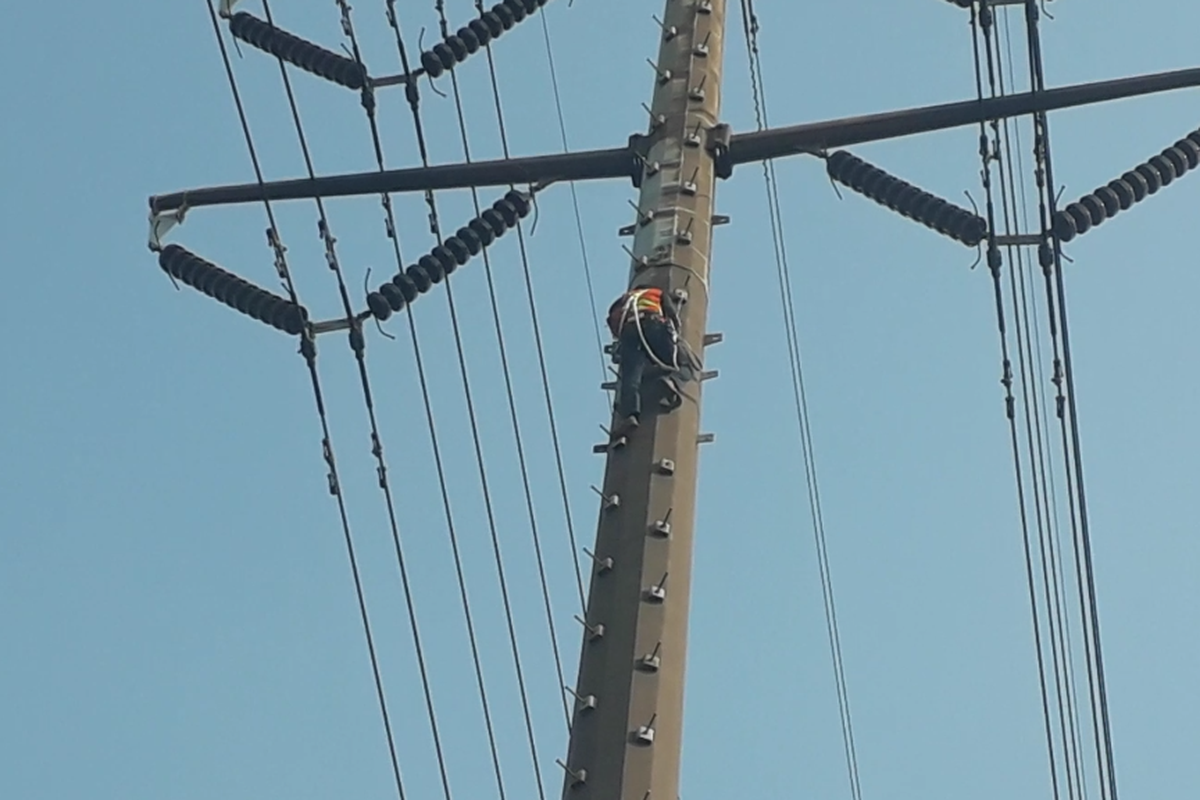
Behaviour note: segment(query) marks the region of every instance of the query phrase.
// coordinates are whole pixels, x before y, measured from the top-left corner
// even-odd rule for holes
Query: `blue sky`
[[[336,508],[326,486],[311,390],[294,342],[191,291],[175,292],[145,247],[148,194],[253,177],[204,3],[117,3],[13,5],[0,32],[0,178],[6,277],[0,314],[0,796],[13,799],[395,797]],[[864,797],[988,799],[1050,797],[990,282],[970,251],[847,192],[839,203],[816,159],[796,159],[778,167]],[[719,211],[733,217],[716,241],[711,327],[727,337],[709,356],[722,378],[706,387],[704,425],[717,436],[702,458],[682,797],[705,800],[744,795],[848,797],[811,532],[808,528],[761,174],[748,166],[720,186]],[[1124,797],[1186,793],[1198,783],[1200,612],[1194,298],[1200,288],[1193,237],[1199,186],[1189,177],[1069,246],[1069,300],[1116,758]],[[966,16],[947,2],[758,2],[767,85],[775,125],[965,98],[974,91]],[[369,361],[455,797],[496,797],[411,347],[398,320],[396,342],[370,333]],[[321,339],[321,372],[409,797],[441,796],[354,363],[342,338]],[[483,265],[476,260],[453,279],[548,792],[556,795],[565,733],[502,386]],[[536,797],[445,300],[430,294],[416,312],[510,798]],[[589,453],[606,413],[587,291],[566,187],[547,193],[529,248],[577,536],[590,544],[602,462]],[[556,0],[548,8],[572,148],[611,147],[644,126],[659,3]],[[1095,4],[1057,1],[1045,30],[1050,85],[1195,66],[1200,7],[1175,0]],[[579,642],[573,572],[515,240],[497,245],[493,265],[567,670],[573,677]],[[1069,199],[1118,175],[1200,125],[1193,91],[1056,114],[1052,119],[1057,177]],[[560,146],[539,20],[505,34],[496,50],[513,153],[555,152]],[[975,130],[963,130],[857,148],[856,152],[945,197],[979,196]],[[370,141],[356,95],[292,74],[318,172],[373,169]],[[267,177],[299,177],[303,167],[275,62],[246,46],[235,66]],[[273,281],[261,207],[195,211],[171,239],[267,287]],[[627,267],[616,230],[630,220],[631,186],[620,180],[579,188],[598,304],[622,290]],[[394,271],[377,198],[331,202],[330,218],[352,293]],[[278,207],[299,291],[318,317],[339,311],[309,202]],[[474,156],[500,155],[486,67],[478,56],[460,68]],[[754,127],[740,27],[731,16],[724,115],[738,131]],[[353,10],[373,74],[399,71],[381,0],[363,0]],[[327,47],[341,44],[335,3],[277,4],[278,23]],[[418,163],[407,108],[395,90],[381,92],[381,124],[390,167]],[[462,157],[451,101],[424,92],[434,162]],[[404,197],[397,205],[406,259],[431,246],[422,202]],[[410,45],[433,39],[432,2],[399,4]],[[458,227],[472,216],[467,193],[440,198],[443,225]],[[473,3],[447,0],[452,22],[470,19]]]

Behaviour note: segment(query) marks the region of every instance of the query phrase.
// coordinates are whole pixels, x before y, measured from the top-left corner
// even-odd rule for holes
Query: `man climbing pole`
[[[620,368],[615,412],[619,421],[612,434],[614,440],[626,435],[638,426],[641,413],[642,384],[649,366],[664,385],[663,408],[669,412],[683,403],[678,380],[690,380],[695,371],[695,360],[680,337],[681,323],[675,298],[655,287],[635,287],[618,298],[609,309],[607,322],[616,344],[613,355]]]

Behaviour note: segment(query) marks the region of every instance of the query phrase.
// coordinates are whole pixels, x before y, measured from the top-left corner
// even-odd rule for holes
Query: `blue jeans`
[[[641,416],[641,389],[647,366],[658,368],[647,352],[642,340],[643,336],[658,361],[673,366],[675,359],[675,348],[671,328],[662,318],[641,318],[641,336],[637,324],[631,321],[622,330],[616,347],[619,360],[619,377],[616,410],[619,417]]]

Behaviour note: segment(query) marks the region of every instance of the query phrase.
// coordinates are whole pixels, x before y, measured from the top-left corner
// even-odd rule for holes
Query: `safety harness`
[[[667,364],[660,360],[647,340],[641,323],[642,311],[664,317],[660,289],[643,289],[628,293],[622,312],[621,329],[632,318],[644,351],[657,366],[674,373],[679,371],[678,354],[680,334],[676,327],[668,321],[672,342],[672,364]]]

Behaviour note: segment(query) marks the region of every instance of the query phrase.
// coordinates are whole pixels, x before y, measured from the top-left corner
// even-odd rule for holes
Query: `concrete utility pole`
[[[582,800],[677,800],[683,727],[685,667],[699,443],[700,389],[697,383],[687,386],[685,404],[670,413],[658,414],[657,393],[648,390],[641,427],[630,435],[628,445],[609,451],[578,681],[564,797]],[[630,284],[687,292],[682,311],[683,335],[697,354],[704,349],[716,174],[709,134],[719,123],[726,0],[667,0],[651,110],[652,121],[638,206]]]

